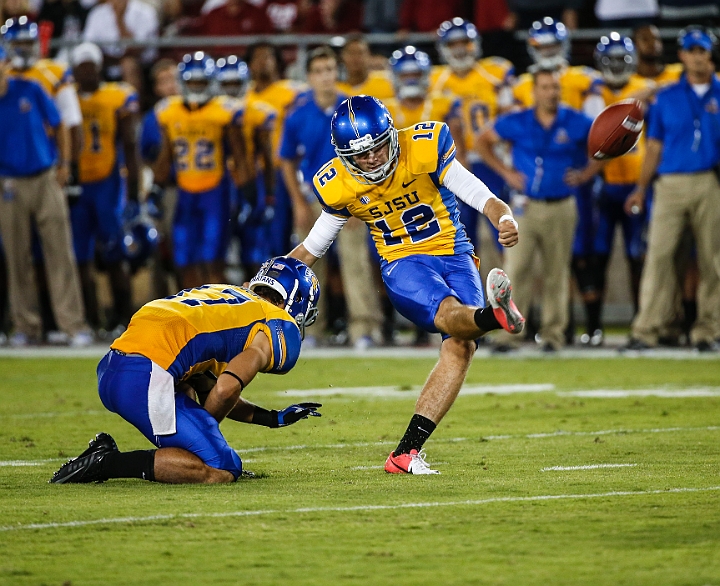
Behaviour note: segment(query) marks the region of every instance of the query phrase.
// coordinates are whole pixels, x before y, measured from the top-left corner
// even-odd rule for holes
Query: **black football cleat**
[[[110,435],[105,433],[99,433],[95,439],[89,442],[89,447],[79,456],[70,460],[55,472],[49,483],[80,483],[103,482],[109,479],[100,468],[104,457],[109,453],[118,450],[116,443]]]
[[[108,434],[104,432],[101,432],[96,435],[94,439],[90,440],[88,448],[75,459],[78,459],[84,457],[97,450],[100,446],[104,446],[108,451],[118,451],[118,447],[114,439]]]

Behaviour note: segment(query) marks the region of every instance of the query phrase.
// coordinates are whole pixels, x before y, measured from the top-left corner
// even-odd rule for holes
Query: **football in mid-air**
[[[644,118],[642,103],[634,98],[615,103],[605,108],[597,117],[592,124],[588,138],[588,156],[600,160],[615,158],[625,154],[632,149],[637,142],[643,128]]]

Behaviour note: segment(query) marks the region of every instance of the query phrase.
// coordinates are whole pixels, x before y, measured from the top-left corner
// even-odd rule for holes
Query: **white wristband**
[[[517,222],[513,217],[512,215],[506,214],[502,216],[501,216],[499,220],[498,224],[500,224],[506,221],[508,221],[512,223],[517,230],[518,226]]]

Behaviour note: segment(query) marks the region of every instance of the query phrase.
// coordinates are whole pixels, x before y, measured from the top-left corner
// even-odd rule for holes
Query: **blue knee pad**
[[[434,321],[441,301],[449,296],[456,297],[462,304],[483,307],[485,303],[481,280],[474,258],[469,253],[455,256],[412,255],[386,264],[382,267],[382,275],[390,300],[398,312],[418,326],[431,333],[438,333]]]
[[[148,412],[148,390],[153,362],[143,356],[135,355],[123,355],[111,350],[100,362],[97,369],[99,394],[103,405],[110,411],[116,413],[134,426],[152,443],[158,448],[175,447],[184,449],[196,455],[209,467],[230,471],[237,480],[242,470],[242,462],[237,453],[230,447],[220,431],[218,422],[202,407],[183,393],[175,393],[176,432],[170,435],[154,436]]]

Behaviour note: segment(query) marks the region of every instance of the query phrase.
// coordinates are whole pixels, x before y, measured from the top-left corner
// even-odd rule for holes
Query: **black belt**
[[[530,201],[540,202],[545,203],[552,204],[564,201],[574,196],[572,195],[573,194],[558,198],[544,198],[546,199],[538,198],[530,198]]]

